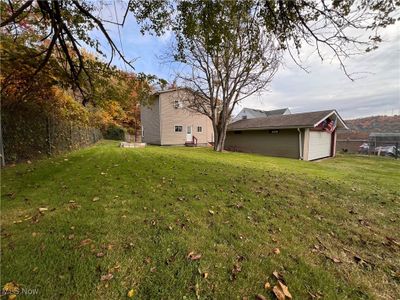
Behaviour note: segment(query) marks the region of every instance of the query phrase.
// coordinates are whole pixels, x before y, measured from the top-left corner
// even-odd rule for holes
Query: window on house
[[[197,132],[201,133],[202,131],[202,126],[198,126],[197,128]]]
[[[242,117],[243,121],[245,119],[247,119],[247,115],[243,115]]]
[[[179,100],[174,100],[174,108],[176,108],[176,109],[181,107],[181,104]]]
[[[182,132],[183,128],[183,126],[175,126],[175,132]]]

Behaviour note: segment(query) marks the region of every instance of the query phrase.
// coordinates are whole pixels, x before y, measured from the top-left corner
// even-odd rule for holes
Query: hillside
[[[345,138],[354,139],[367,139],[371,132],[376,132],[389,133],[400,132],[400,115],[396,115],[394,116],[374,116],[349,120],[345,120],[350,130],[346,131],[338,131],[338,139],[347,139]]]
[[[53,158],[6,168],[1,172],[2,194],[1,243],[2,263],[1,286],[16,285],[38,291],[31,299],[128,299],[127,293],[133,289],[134,299],[253,299],[259,294],[269,299],[276,299],[266,282],[275,287],[278,278],[287,286],[294,299],[397,299],[400,292],[398,265],[400,258],[399,214],[400,204],[398,161],[375,157],[342,156],[317,163],[239,153],[216,153],[207,148],[167,147],[148,147],[139,149],[119,148],[118,143],[104,141],[95,146]]]

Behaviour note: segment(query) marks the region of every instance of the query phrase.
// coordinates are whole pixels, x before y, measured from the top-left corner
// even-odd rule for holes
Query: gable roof
[[[175,92],[179,90],[188,90],[188,88],[182,87],[178,87],[176,88],[172,88],[164,90],[159,90],[152,93],[152,95],[159,95],[164,93]]]
[[[284,115],[274,115],[267,118],[261,117],[263,118],[246,119],[240,120],[233,123],[228,126],[228,131],[241,130],[250,130],[273,129],[296,128],[313,128],[317,126],[324,120],[330,116],[335,115],[338,121],[337,126],[348,129],[348,128],[343,120],[335,110],[325,110],[323,111],[319,111],[303,113],[292,114]]]
[[[257,109],[248,108],[244,108],[243,110],[248,111],[255,112],[255,113],[267,116],[278,115],[283,115],[287,110],[288,112],[289,108],[278,109],[274,110],[269,110],[269,111]]]

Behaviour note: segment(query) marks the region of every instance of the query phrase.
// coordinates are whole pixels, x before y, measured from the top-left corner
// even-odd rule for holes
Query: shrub
[[[104,136],[105,139],[118,140],[124,140],[125,138],[125,129],[116,125],[111,125],[107,127],[105,131]]]

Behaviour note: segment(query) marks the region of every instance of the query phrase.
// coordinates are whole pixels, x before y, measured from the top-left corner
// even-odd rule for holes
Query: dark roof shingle
[[[267,118],[263,118],[245,119],[237,121],[233,123],[228,126],[228,131],[239,130],[262,129],[297,128],[301,128],[314,127],[314,125],[329,114],[336,111],[334,110],[326,110],[322,111],[292,114],[286,115],[278,115],[270,116]]]

